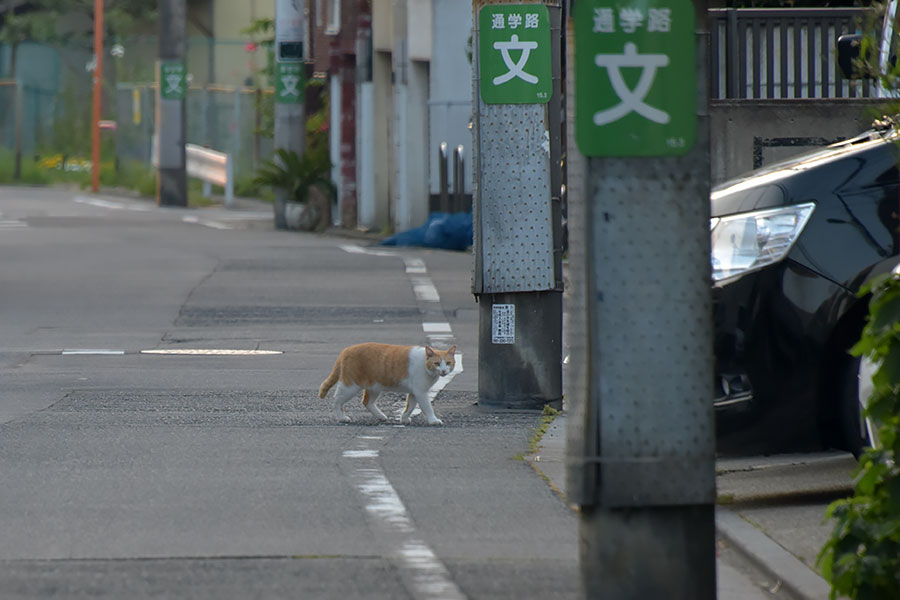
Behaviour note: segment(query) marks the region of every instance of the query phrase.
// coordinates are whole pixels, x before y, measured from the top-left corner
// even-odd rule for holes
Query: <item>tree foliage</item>
[[[0,12],[0,42],[12,45],[30,41],[54,45],[80,41],[88,43],[93,34],[93,22],[94,0],[34,0],[16,8],[7,8],[5,12]],[[104,0],[104,29],[111,34],[126,35],[144,26],[149,22],[155,22],[157,13],[157,3],[144,0]],[[71,26],[73,15],[85,16],[81,26]]]
[[[861,457],[854,481],[854,495],[850,498],[836,501],[829,506],[826,517],[834,521],[833,533],[819,555],[818,561],[825,577],[832,585],[831,599],[841,596],[856,600],[876,600],[900,597],[900,469],[896,460],[900,453],[900,276],[892,275],[877,280],[863,292],[871,291],[870,314],[861,338],[852,351],[855,355],[868,357],[879,365],[873,379],[874,392],[864,412],[878,423],[879,447],[867,449]]]

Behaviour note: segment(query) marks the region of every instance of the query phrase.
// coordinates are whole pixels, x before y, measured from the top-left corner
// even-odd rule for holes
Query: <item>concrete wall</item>
[[[472,66],[466,54],[467,38],[472,28],[472,11],[468,5],[461,7],[459,0],[434,0],[434,51],[431,64],[430,99],[430,132],[428,149],[430,180],[430,194],[439,194],[440,188],[438,149],[441,142],[448,142],[450,157],[454,148],[461,144],[464,148],[465,182],[465,191],[471,194],[471,159],[472,133],[468,126],[472,113]],[[449,177],[452,177],[452,164],[449,168]]]
[[[799,99],[795,100],[714,100],[710,102],[711,160],[711,177],[713,185],[752,170],[755,166],[764,166],[828,143],[852,137],[870,128],[874,115],[881,115],[877,108],[884,105],[884,99]]]

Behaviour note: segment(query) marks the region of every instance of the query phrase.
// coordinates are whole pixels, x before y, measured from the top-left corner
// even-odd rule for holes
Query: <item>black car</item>
[[[858,453],[869,440],[860,416],[859,374],[871,366],[847,352],[859,338],[868,312],[868,298],[857,296],[862,286],[879,273],[889,272],[897,265],[900,204],[898,170],[900,133],[888,122],[865,134],[717,186],[711,194],[711,231],[713,282],[715,375],[714,394],[720,452],[780,452],[832,447]]]

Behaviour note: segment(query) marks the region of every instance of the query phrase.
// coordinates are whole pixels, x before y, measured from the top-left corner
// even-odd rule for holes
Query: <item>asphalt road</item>
[[[144,200],[96,196],[63,189],[0,188],[0,598],[452,598],[578,598],[577,515],[524,459],[538,415],[482,412],[477,405],[477,307],[470,292],[472,257],[467,253],[371,247],[367,240],[273,231],[270,212],[161,209]],[[444,427],[427,427],[421,415],[408,427],[378,423],[360,406],[348,406],[352,424],[335,424],[330,403],[315,394],[341,348],[360,341],[458,346],[462,369],[446,382],[434,405]],[[846,458],[815,460],[754,459],[719,464],[719,495],[806,563],[823,538],[823,507],[849,485]],[[720,550],[720,591],[722,599],[790,598],[778,584],[723,546]],[[403,398],[387,395],[378,401],[389,415],[401,411]],[[758,581],[749,592],[722,588],[724,581]]]
[[[0,190],[0,474],[0,597],[7,598],[284,598],[577,597],[577,517],[523,459],[536,414],[495,415],[478,410],[476,400],[477,313],[469,288],[471,256],[462,252],[374,251],[364,241],[272,231],[271,215],[213,209],[164,210],[140,200],[94,197],[75,191],[7,188]],[[364,340],[417,344],[459,345],[463,366],[435,402],[444,427],[427,427],[420,415],[409,427],[379,424],[359,406],[350,408],[351,425],[335,424],[330,402],[315,395],[341,347]],[[159,355],[144,351],[269,350],[271,355]],[[384,396],[379,403],[387,412],[401,409],[400,396]],[[427,322],[447,323],[451,329],[428,337]]]

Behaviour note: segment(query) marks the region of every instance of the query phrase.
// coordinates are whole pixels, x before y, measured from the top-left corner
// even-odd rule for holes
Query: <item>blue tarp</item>
[[[472,245],[473,233],[472,213],[443,213],[435,212],[430,215],[426,224],[420,227],[401,232],[381,241],[380,245],[393,246],[420,246],[456,250],[465,250]]]

